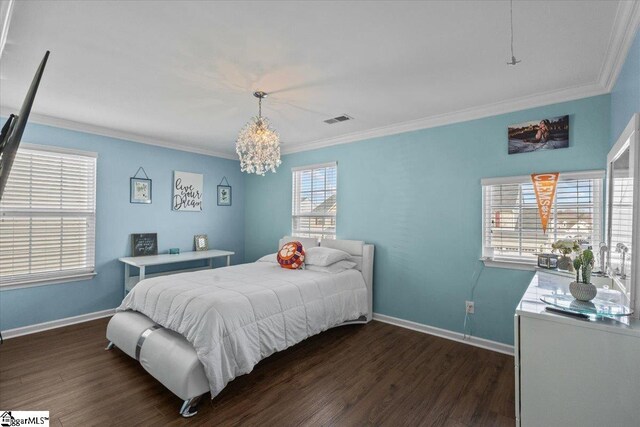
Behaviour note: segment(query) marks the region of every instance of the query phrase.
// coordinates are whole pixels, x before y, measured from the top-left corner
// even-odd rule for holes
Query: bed
[[[108,351],[116,347],[141,363],[144,369],[183,401],[179,413],[186,418],[195,415],[197,405],[203,395],[210,391],[212,400],[233,378],[250,372],[260,360],[333,327],[370,321],[372,316],[373,272],[374,246],[361,241],[347,240],[320,240],[284,237],[279,246],[291,240],[301,240],[305,248],[314,245],[341,250],[348,253],[355,267],[338,273],[304,270],[289,270],[281,268],[279,264],[265,260],[228,267],[149,278],[138,283],[125,298],[107,326]]]

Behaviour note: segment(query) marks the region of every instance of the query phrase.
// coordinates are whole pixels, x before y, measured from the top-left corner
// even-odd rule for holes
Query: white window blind
[[[96,188],[96,154],[72,152],[58,149],[30,146],[18,149],[0,205],[0,286],[8,286],[59,280],[93,273],[95,268],[95,210]]]
[[[535,264],[539,253],[550,252],[552,243],[559,239],[569,238],[578,240],[584,245],[589,245],[597,248],[602,239],[602,193],[603,171],[575,173],[561,173],[557,185],[554,202],[546,233],[542,230],[535,193],[529,176],[483,180],[483,258],[501,261]]]
[[[292,202],[292,235],[302,237],[335,238],[336,233],[337,191],[337,163],[330,163],[293,169]]]

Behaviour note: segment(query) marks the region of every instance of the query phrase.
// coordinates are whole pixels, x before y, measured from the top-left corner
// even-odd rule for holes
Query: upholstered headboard
[[[374,245],[366,243],[363,241],[328,239],[321,239],[320,246],[342,250],[350,254],[352,260],[358,264],[357,268],[361,271],[367,286],[368,295],[369,313],[367,317],[367,321],[372,320],[373,306],[373,273],[374,251]]]
[[[365,243],[364,241],[328,239],[323,239],[319,241],[319,246],[327,247],[341,250],[350,254],[352,259],[357,265],[357,269],[361,271],[367,287],[368,297],[369,313],[367,317],[367,321],[372,320],[373,306],[373,274],[374,252],[374,245]],[[303,247],[318,246],[317,239],[286,236],[279,240],[279,248],[287,242],[295,240],[302,242]]]

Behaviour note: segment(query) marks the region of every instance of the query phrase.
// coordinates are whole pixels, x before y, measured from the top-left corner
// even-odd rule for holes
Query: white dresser
[[[640,427],[640,321],[625,317],[619,321],[611,320],[584,320],[551,313],[545,310],[546,305],[539,300],[541,296],[553,293],[569,294],[568,286],[571,281],[570,277],[544,272],[537,272],[517,308],[515,317],[516,425],[526,427],[537,426],[587,427],[591,426]]]

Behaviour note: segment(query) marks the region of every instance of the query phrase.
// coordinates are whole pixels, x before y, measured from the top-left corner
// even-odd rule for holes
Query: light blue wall
[[[40,125],[28,125],[22,141],[38,144],[72,148],[98,153],[97,172],[96,270],[98,275],[92,280],[13,290],[0,291],[0,329],[4,330],[117,307],[123,296],[123,266],[116,259],[130,254],[130,233],[158,232],[159,252],[165,252],[171,247],[178,247],[183,251],[193,250],[193,235],[208,234],[210,247],[232,250],[236,252],[232,263],[242,263],[244,258],[244,180],[237,161],[190,153]],[[204,204],[202,212],[175,212],[171,210],[172,178],[174,170],[204,174]],[[142,165],[153,182],[153,201],[151,205],[129,204],[129,179],[135,172]],[[233,205],[229,207],[218,207],[216,201],[216,188],[223,176],[227,177],[233,192]]]
[[[636,34],[634,41],[629,51],[625,62],[618,77],[618,79],[611,93],[611,126],[610,145],[614,144],[628,123],[634,113],[640,112],[640,29]]]
[[[481,253],[481,178],[520,175],[536,172],[604,169],[609,143],[610,95],[595,97],[456,124],[283,156],[283,163],[277,173],[245,178],[245,242],[246,260],[251,261],[276,250],[278,238],[291,232],[291,167],[334,161],[338,161],[338,238],[364,240],[376,245],[374,308],[375,312],[459,332],[463,331],[464,301],[470,297],[471,279]],[[473,321],[473,335],[500,342],[513,343],[513,312],[532,276],[531,272],[486,268],[480,278],[475,292],[476,312]],[[512,123],[570,114],[570,148],[515,155],[507,155],[507,126]]]

